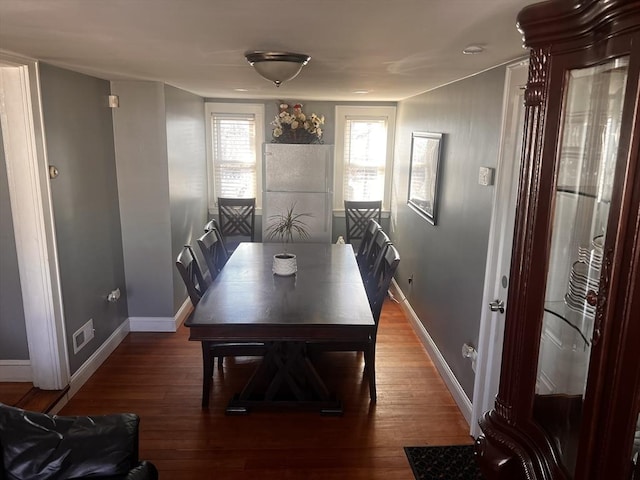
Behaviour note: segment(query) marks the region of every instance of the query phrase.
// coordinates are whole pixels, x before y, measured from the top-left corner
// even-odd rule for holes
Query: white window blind
[[[214,187],[216,196],[223,197],[249,198],[257,196],[256,151],[256,122],[254,114],[241,114],[213,113],[212,118],[212,149],[214,169]]]
[[[344,133],[344,189],[343,194],[345,200],[365,201],[380,200],[384,199],[385,181],[385,168],[387,161],[387,122],[386,118],[375,119],[369,118],[346,117]]]

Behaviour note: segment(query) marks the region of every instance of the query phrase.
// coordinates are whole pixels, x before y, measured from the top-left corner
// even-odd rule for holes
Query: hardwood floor
[[[0,382],[0,403],[13,406],[27,410],[46,413],[50,411],[60,400],[64,396],[68,389],[68,387],[62,390],[42,390],[38,388],[34,388],[32,383],[22,382]]]
[[[397,304],[388,301],[383,310],[378,336],[376,361],[378,396],[377,404],[370,404],[367,381],[363,375],[363,357],[354,353],[325,353],[318,363],[318,369],[329,387],[344,403],[343,417],[326,417],[310,411],[255,410],[246,416],[226,416],[224,412],[228,399],[242,387],[255,365],[255,359],[226,359],[224,368],[215,370],[210,409],[201,409],[201,349],[198,343],[188,341],[188,329],[183,326],[175,333],[131,333],[62,410],[61,415],[98,414],[114,412],[135,412],[141,416],[140,458],[152,461],[159,468],[161,480],[215,479],[308,480],[358,479],[411,480],[413,476],[403,450],[403,446],[472,444],[467,424]]]

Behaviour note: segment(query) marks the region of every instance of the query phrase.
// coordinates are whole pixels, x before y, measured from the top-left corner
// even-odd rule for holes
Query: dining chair
[[[194,307],[198,304],[202,296],[211,283],[212,279],[209,272],[204,273],[199,264],[194,251],[190,245],[185,245],[179,254],[176,260],[176,266],[186,287],[187,292]]]
[[[208,341],[202,343],[203,365],[203,381],[202,406],[207,407],[209,403],[209,398],[212,382],[214,362],[217,356],[219,369],[223,364],[223,358],[231,356],[263,356],[266,351],[265,345],[261,343],[224,343]],[[185,245],[177,257],[176,266],[183,280],[192,303],[194,307],[198,304],[202,296],[211,283],[211,279],[208,272],[204,274],[195,255],[195,253],[190,245]]]
[[[346,225],[346,243],[353,243],[354,240],[363,240],[368,226],[369,220],[375,220],[379,225],[381,222],[381,207],[382,201],[353,201],[345,200],[344,205]]]
[[[400,261],[399,253],[393,244],[389,243],[384,245],[384,249],[376,263],[368,293],[369,304],[375,325],[374,331],[366,341],[355,342],[351,341],[311,342],[306,346],[310,356],[320,352],[341,352],[348,351],[363,352],[365,363],[365,371],[368,381],[371,401],[376,403],[377,393],[375,373],[375,349],[379,322],[383,305],[386,298],[392,280]]]
[[[220,232],[224,239],[226,246],[230,253],[234,250],[237,245],[244,239],[254,242],[255,226],[255,198],[230,198],[218,197],[218,219],[220,227]],[[233,242],[229,239],[233,236]]]
[[[376,220],[370,219],[368,223],[361,242],[356,253],[356,259],[359,265],[366,257],[366,254],[377,232],[383,228],[380,225]]]
[[[364,253],[364,258],[359,264],[361,276],[367,290],[374,270],[374,266],[384,252],[387,245],[392,243],[387,234],[381,229],[375,232],[375,234],[368,248]]]
[[[215,279],[226,263],[228,259],[228,254],[217,229],[213,228],[197,239],[197,243],[205,260],[212,279]]]

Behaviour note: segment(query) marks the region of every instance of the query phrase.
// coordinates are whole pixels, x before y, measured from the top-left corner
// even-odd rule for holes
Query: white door
[[[504,316],[506,305],[512,247],[515,211],[524,123],[524,87],[527,81],[528,61],[524,61],[508,66],[506,74],[501,143],[488,249],[479,339],[477,364],[473,398],[471,429],[472,436],[477,437],[480,433],[478,422],[484,413],[493,408],[494,400],[498,390],[504,329]]]
[[[62,389],[69,384],[69,375],[64,332],[63,317],[55,242],[44,138],[41,118],[37,66],[35,62],[0,53],[0,114],[6,158],[10,200],[13,219],[28,346],[33,386],[48,390]]]

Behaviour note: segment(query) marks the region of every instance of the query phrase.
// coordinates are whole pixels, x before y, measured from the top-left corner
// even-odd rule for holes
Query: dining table
[[[213,343],[265,344],[264,354],[243,389],[231,398],[226,408],[226,414],[247,414],[250,409],[260,407],[304,407],[317,409],[323,414],[342,415],[342,404],[338,397],[328,390],[308,353],[308,347],[315,342],[352,342],[366,341],[375,335],[375,324],[351,244],[307,243],[257,243],[247,242],[239,245],[217,277],[208,288],[185,324],[190,330],[189,340],[203,342],[203,346]],[[297,272],[290,276],[279,276],[272,273],[273,256],[284,252],[297,255]],[[207,357],[208,348],[203,348],[204,376],[213,375],[212,359]],[[208,404],[208,390],[203,392],[206,398]]]

